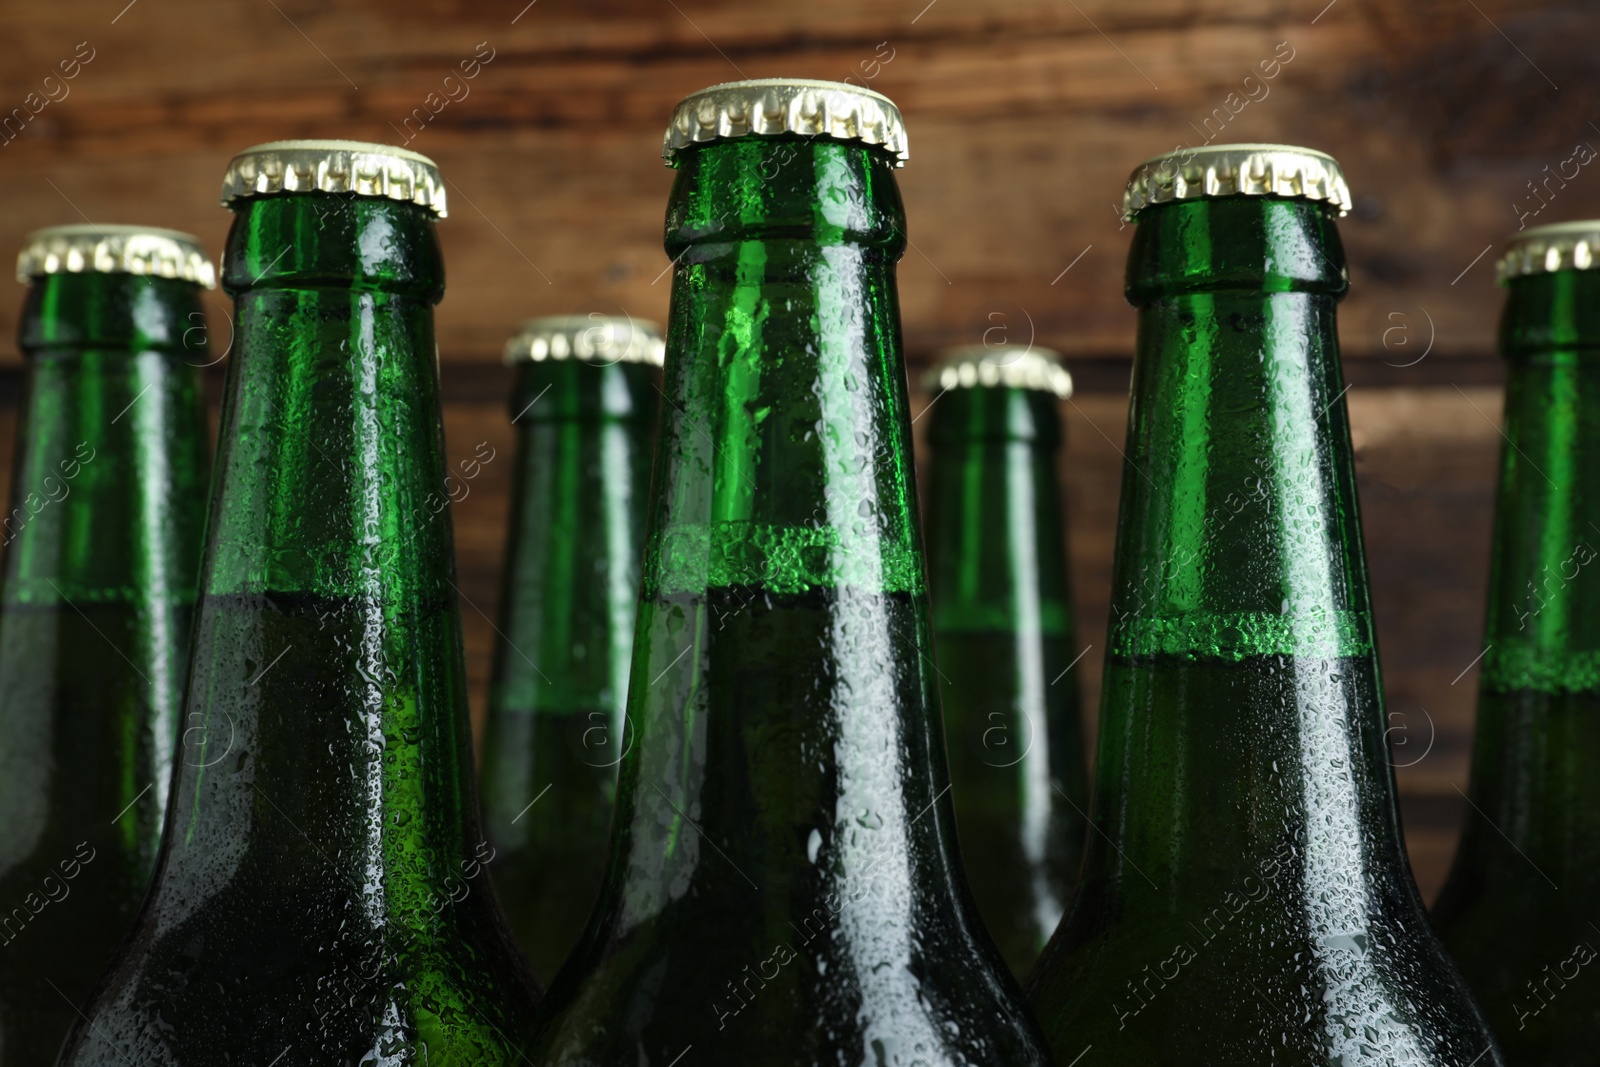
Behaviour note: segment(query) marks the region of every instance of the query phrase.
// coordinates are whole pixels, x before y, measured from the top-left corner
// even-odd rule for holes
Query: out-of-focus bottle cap
[[[1063,400],[1073,394],[1072,380],[1057,351],[1033,345],[1011,345],[985,346],[979,345],[942,349],[937,356],[938,361],[924,376],[925,389],[942,391],[973,388],[1014,388],[1048,392]]]
[[[641,363],[659,367],[663,364],[664,342],[656,323],[626,316],[591,314],[540,317],[528,320],[505,346],[505,361],[510,363],[573,359],[593,364]]]
[[[1125,189],[1123,219],[1129,221],[1144,208],[1179,200],[1239,196],[1267,196],[1325,201],[1342,217],[1351,210],[1351,195],[1339,164],[1328,154],[1302,147],[1272,144],[1230,144],[1176,150],[1148,159],[1133,171]]]
[[[1516,277],[1567,270],[1600,270],[1600,219],[1550,224],[1531,228],[1516,235],[1507,246],[1497,264],[1497,280],[1502,286]]]
[[[896,167],[903,166],[909,155],[905,126],[899,108],[883,94],[842,82],[782,78],[749,80],[715,85],[692,94],[675,105],[664,139],[663,158],[669,166],[674,165],[677,152],[688,147],[717,140],[788,134],[859,142],[882,148],[894,157]]]
[[[64,273],[127,273],[183,280],[208,289],[216,288],[216,272],[199,239],[190,234],[161,228],[126,225],[73,224],[36,230],[25,239],[17,258],[17,279],[25,284],[38,277]]]
[[[340,140],[288,140],[260,144],[239,153],[231,160],[224,177],[220,202],[230,208],[235,201],[269,195],[313,192],[388,199],[416,203],[441,218],[447,216],[445,187],[436,164],[425,156],[402,148],[375,143]]]

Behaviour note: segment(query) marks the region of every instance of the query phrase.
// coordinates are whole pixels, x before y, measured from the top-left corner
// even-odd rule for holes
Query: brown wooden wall
[[[712,82],[779,74],[857,80],[891,95],[906,112],[913,158],[901,175],[913,244],[901,267],[904,326],[914,373],[940,345],[977,341],[992,326],[1068,353],[1081,390],[1069,407],[1072,550],[1084,643],[1103,644],[1132,320],[1119,291],[1128,233],[1115,211],[1125,174],[1151,153],[1206,140],[1303,142],[1342,160],[1358,201],[1344,225],[1353,288],[1341,314],[1364,514],[1408,837],[1424,892],[1437,890],[1462,813],[1481,616],[1499,415],[1493,251],[1518,226],[1600,214],[1600,168],[1572,164],[1577,144],[1599,145],[1600,8],[1588,2],[1488,0],[815,0],[804,5],[765,0],[384,0],[95,1],[11,6],[0,82],[0,251],[37,226],[76,221],[151,223],[192,231],[219,249],[229,216],[216,205],[219,178],[233,151],[285,137],[346,137],[404,143],[437,159],[450,184],[451,216],[441,227],[452,285],[439,313],[451,452],[466,455],[483,439],[509,454],[500,343],[519,320],[533,314],[614,309],[652,319],[667,312],[659,225],[671,175],[658,158],[663,123],[678,97]],[[475,701],[481,706],[510,463],[490,463],[456,513]],[[15,398],[18,356],[0,347],[0,397]],[[445,77],[476,58],[477,74],[444,107]],[[220,297],[209,305],[219,348],[231,329]],[[0,302],[0,333],[12,335],[19,299]]]

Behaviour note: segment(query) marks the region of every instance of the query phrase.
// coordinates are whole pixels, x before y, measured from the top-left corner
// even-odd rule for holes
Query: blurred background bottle
[[[1478,998],[1512,1065],[1556,1067],[1594,1062],[1593,1036],[1600,1026],[1600,953],[1600,773],[1600,462],[1600,236],[1600,220],[1530,228],[1513,239],[1498,270],[1507,293],[1499,338],[1507,369],[1498,499],[1468,810],[1451,875],[1434,909],[1434,923]]]
[[[1071,1063],[1091,1045],[1096,1064],[1191,1062],[1488,1066],[1502,1062],[1461,978],[1431,931],[1406,860],[1394,794],[1336,328],[1336,305],[1349,285],[1335,220],[1351,203],[1339,166],[1325,154],[1285,145],[1222,145],[1159,156],[1134,171],[1123,203],[1135,228],[1125,283],[1138,323],[1094,790],[1094,825],[1075,903],[1036,968],[1029,991],[1059,1063]]]
[[[149,879],[162,824],[193,611],[208,482],[207,429],[200,369],[207,361],[206,331],[198,292],[216,286],[213,266],[193,236],[144,226],[73,225],[34,232],[18,255],[18,279],[29,285],[18,341],[27,362],[25,405],[17,430],[10,509],[0,522],[6,562],[0,617],[0,1063],[8,1067],[48,1067],[115,947],[131,926]]]
[[[1016,985],[972,908],[959,871],[934,679],[894,271],[907,239],[894,170],[907,153],[899,111],[883,96],[836,83],[769,79],[716,86],[681,101],[669,125],[665,153],[678,172],[667,212],[666,251],[675,264],[663,405],[628,710],[638,736],[623,759],[610,863],[595,916],[540,1007],[529,1062],[618,1066],[683,1059],[732,1064],[908,1063],[1042,1065],[1048,1058]]]
[[[1057,405],[1071,395],[1071,379],[1055,352],[1032,346],[980,346],[943,351],[925,383],[934,400],[929,415],[929,512],[926,534],[941,701],[964,869],[985,924],[1016,976],[1024,977],[1063,916],[1081,861],[1088,798],[1066,547],[1057,458],[1064,438]]]
[[[136,926],[63,1049],[62,1065],[213,1065],[222,1057],[248,1063],[507,1064],[531,1014],[536,990],[486,884],[471,749],[432,323],[445,281],[434,221],[446,209],[441,176],[429,159],[386,146],[338,140],[263,144],[234,157],[223,183],[223,201],[236,211],[223,261],[223,286],[236,300],[236,345],[230,360],[177,772],[155,879]]]
[[[485,825],[496,856],[489,870],[513,931],[540,979],[551,979],[581,932],[596,898],[605,864],[618,764],[629,736],[624,716],[630,662],[663,344],[655,323],[595,314],[531,319],[507,345],[506,358],[516,366],[511,412],[517,435],[511,511],[481,772]]]

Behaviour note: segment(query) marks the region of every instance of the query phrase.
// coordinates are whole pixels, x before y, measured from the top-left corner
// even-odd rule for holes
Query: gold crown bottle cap
[[[591,364],[640,363],[659,367],[663,364],[664,342],[656,323],[629,317],[591,314],[543,317],[527,320],[505,347],[505,361],[509,363],[575,359]]]
[[[447,215],[445,187],[436,164],[425,156],[405,149],[382,144],[340,140],[293,140],[264,143],[245,150],[232,158],[224,177],[220,202],[228,208],[237,200],[282,193],[315,192],[390,199],[414,203],[442,218]]]
[[[1503,286],[1516,277],[1565,270],[1587,270],[1600,269],[1600,220],[1587,220],[1536,226],[1516,235],[1508,245],[1497,264],[1497,281]]]
[[[186,233],[161,228],[125,225],[74,224],[36,230],[25,239],[17,258],[17,278],[25,284],[40,276],[64,273],[126,273],[180,279],[211,290],[216,287],[215,269],[198,238]]]
[[[1150,158],[1133,171],[1125,188],[1123,219],[1129,221],[1145,207],[1180,200],[1247,195],[1295,198],[1326,202],[1342,216],[1350,212],[1351,196],[1339,164],[1330,155],[1303,147],[1269,144],[1229,144],[1177,150]]]
[[[1061,355],[1053,350],[1032,345],[980,346],[945,348],[936,355],[939,361],[925,376],[924,383],[926,389],[944,391],[978,387],[1013,388],[1048,392],[1063,400],[1073,394],[1072,378],[1061,362]]]
[[[696,144],[750,136],[791,134],[860,142],[879,147],[893,155],[898,168],[909,158],[906,130],[899,108],[883,94],[841,82],[788,78],[741,81],[711,86],[688,96],[675,106],[664,138],[663,158],[670,167],[679,151]]]

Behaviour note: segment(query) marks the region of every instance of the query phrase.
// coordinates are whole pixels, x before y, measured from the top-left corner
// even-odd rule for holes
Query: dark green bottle
[[[446,206],[434,164],[411,152],[355,142],[301,141],[259,145],[232,160],[222,197],[236,212],[223,263],[223,284],[236,301],[235,349],[228,372],[182,735],[155,878],[135,928],[68,1039],[61,1063],[73,1067],[310,1064],[510,1065],[537,995],[488,886],[474,785],[432,319],[445,282],[433,218]]]
[[[1105,1064],[1490,1065],[1502,1062],[1480,1013],[1431,930],[1406,862],[1388,751],[1336,330],[1336,305],[1348,285],[1335,219],[1350,203],[1338,166],[1324,154],[1283,145],[1219,146],[1156,158],[1135,171],[1124,205],[1136,223],[1125,286],[1138,323],[1094,790],[1094,824],[1075,903],[1035,969],[1029,992],[1059,1063]]]
[[[965,872],[986,925],[1014,973],[1024,977],[1058,924],[1075,882],[1081,858],[1088,800],[1063,520],[1056,458],[1063,440],[1058,402],[1071,395],[1071,379],[1054,352],[1030,346],[975,347],[946,351],[926,382],[936,399],[929,414],[930,480],[927,538],[935,636],[953,790]]]
[[[1017,987],[980,923],[962,880],[942,744],[915,499],[894,267],[905,246],[904,218],[893,170],[906,153],[900,114],[885,97],[836,83],[775,80],[712,87],[677,105],[665,151],[678,173],[666,216],[666,251],[676,262],[658,443],[628,708],[636,738],[623,758],[609,869],[591,922],[543,1001],[526,1059],[540,1066],[657,1064],[1047,1064],[1047,1055]]]
[[[496,854],[491,875],[514,932],[539,977],[552,978],[579,935],[594,903],[606,861],[617,770],[628,734],[624,717],[638,583],[662,341],[654,324],[624,317],[560,316],[530,320],[506,348],[517,370],[510,411],[517,435],[512,507],[481,773],[485,822]]]
[[[1468,810],[1454,866],[1434,910],[1434,922],[1493,1026],[1510,1064],[1558,1067],[1595,1062],[1594,1035],[1600,1032],[1600,928],[1600,774],[1600,527],[1600,270],[1600,220],[1529,229],[1515,238],[1499,269],[1508,292],[1499,340],[1508,364],[1498,506]]]
[[[203,529],[208,475],[205,409],[199,367],[208,360],[199,289],[216,285],[214,268],[192,236],[159,229],[110,225],[57,227],[31,234],[19,256],[18,275],[29,287],[18,340],[27,361],[25,407],[17,431],[10,510],[0,521],[6,561],[0,616],[0,1059],[4,1067],[49,1067],[100,973],[134,920],[156,856],[176,735]]]

